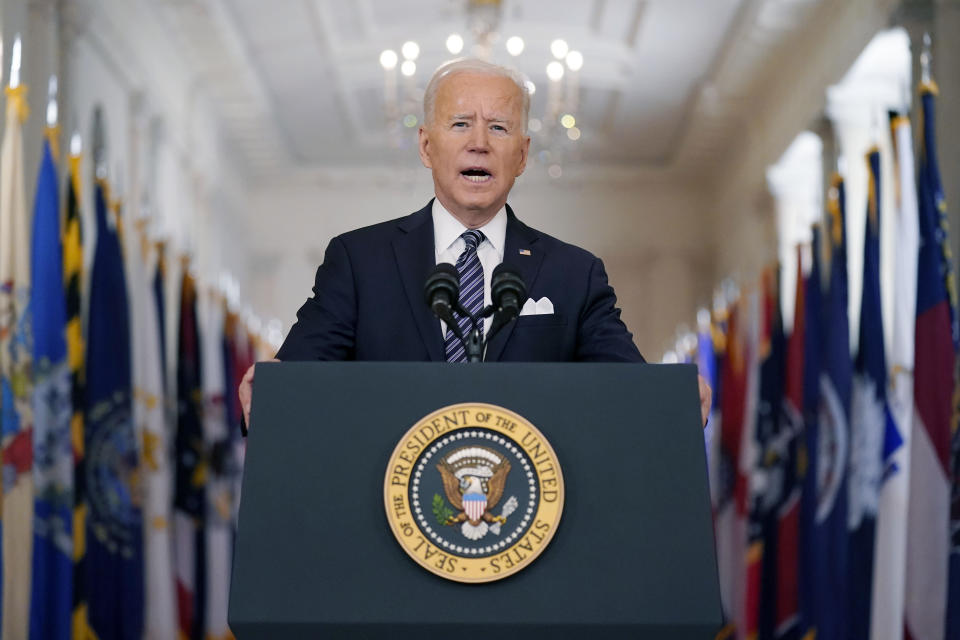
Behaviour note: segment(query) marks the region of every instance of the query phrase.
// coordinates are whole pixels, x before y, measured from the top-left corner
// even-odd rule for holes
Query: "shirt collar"
[[[438,199],[434,198],[432,208],[432,214],[435,242],[435,252],[437,257],[452,246],[467,229],[464,225],[445,209]],[[491,220],[479,229],[484,234],[485,238],[502,257],[504,249],[507,220],[506,210],[503,206]]]

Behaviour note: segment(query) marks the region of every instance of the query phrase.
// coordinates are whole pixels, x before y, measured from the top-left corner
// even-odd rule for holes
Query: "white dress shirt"
[[[435,198],[432,207],[436,264],[446,262],[455,265],[466,245],[460,235],[468,229],[442,206],[439,199]],[[484,235],[484,240],[477,246],[477,253],[483,270],[484,280],[484,307],[491,305],[491,294],[490,281],[494,268],[503,261],[507,218],[505,206],[485,225],[479,229]],[[484,321],[484,334],[488,333],[490,322],[489,318]],[[446,336],[446,325],[441,320],[442,335]]]

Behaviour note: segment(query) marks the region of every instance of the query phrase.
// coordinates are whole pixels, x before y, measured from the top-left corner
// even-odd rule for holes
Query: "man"
[[[601,261],[590,253],[532,229],[520,222],[506,203],[515,180],[525,169],[531,141],[526,132],[530,101],[522,76],[506,68],[469,58],[444,65],[433,76],[424,95],[424,124],[419,130],[419,154],[424,166],[432,170],[436,199],[409,216],[350,232],[333,239],[317,272],[313,295],[299,310],[296,321],[276,357],[280,360],[427,360],[456,362],[465,360],[462,346],[450,330],[434,317],[423,298],[423,283],[433,267],[440,262],[455,263],[461,279],[461,305],[474,312],[490,303],[490,277],[495,266],[506,261],[521,274],[536,314],[522,314],[491,339],[485,358],[492,361],[563,361],[644,362],[623,322]],[[245,416],[249,419],[253,374],[252,366],[243,379],[239,392]],[[705,419],[710,391],[701,378],[701,408]]]

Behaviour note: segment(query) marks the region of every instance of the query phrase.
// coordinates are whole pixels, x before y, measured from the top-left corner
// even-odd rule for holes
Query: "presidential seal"
[[[391,529],[405,552],[424,568],[444,578],[462,582],[487,582],[501,579],[524,569],[543,551],[556,531],[563,508],[564,488],[561,470],[553,449],[540,431],[520,415],[498,406],[476,403],[464,403],[443,408],[421,419],[403,436],[390,457],[384,483],[385,510]]]

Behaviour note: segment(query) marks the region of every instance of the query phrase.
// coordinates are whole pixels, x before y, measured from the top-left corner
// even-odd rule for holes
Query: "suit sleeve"
[[[609,283],[602,261],[597,258],[593,258],[588,279],[587,295],[578,323],[578,330],[576,360],[587,362],[646,362],[634,343],[631,334],[620,318],[620,310],[616,306],[616,295]]]
[[[291,361],[316,360],[352,360],[355,356],[357,302],[354,276],[348,251],[342,239],[338,237],[332,240],[328,246],[324,260],[317,270],[313,294],[297,312],[297,320],[288,334],[276,357],[281,360]]]

